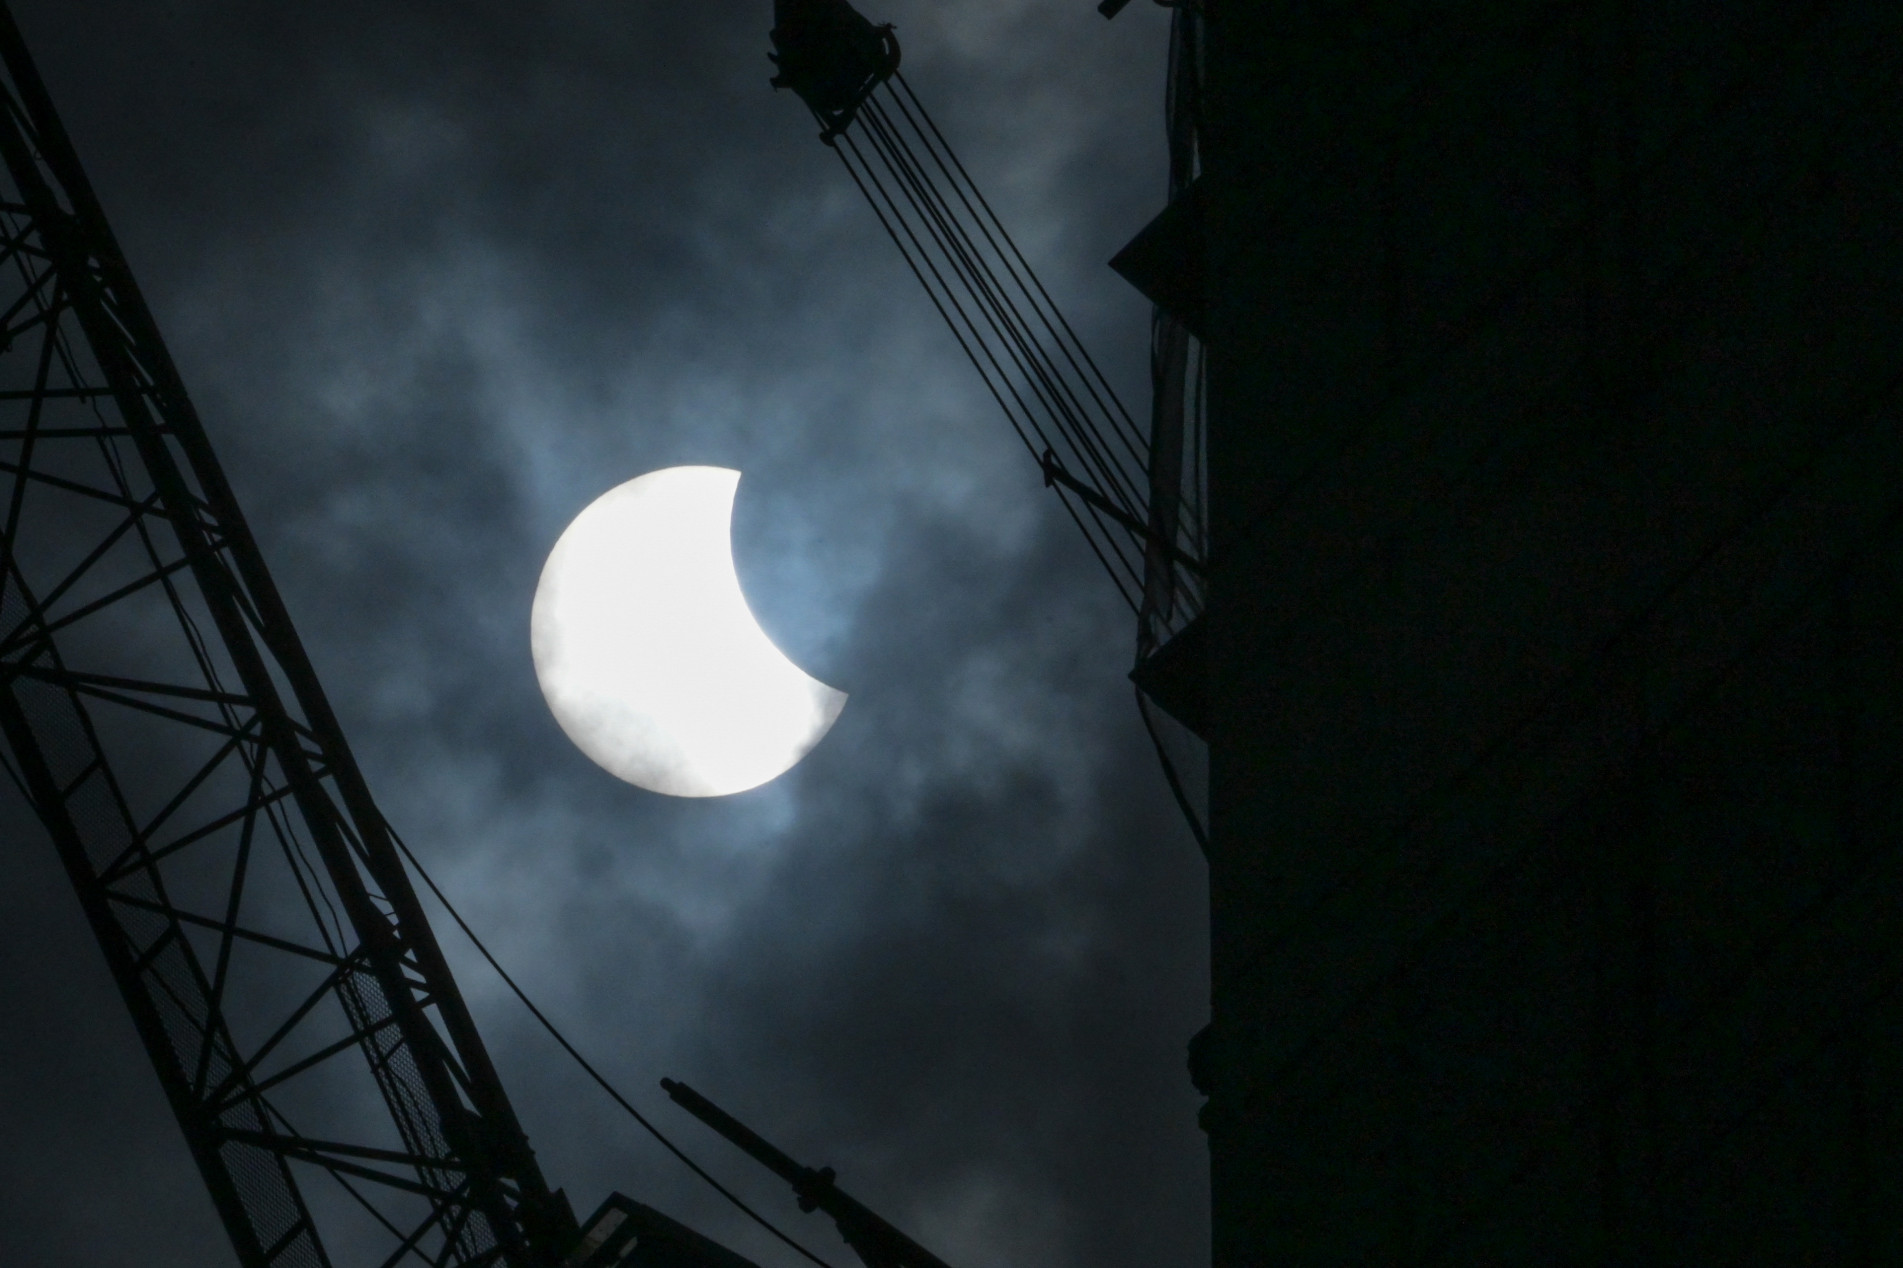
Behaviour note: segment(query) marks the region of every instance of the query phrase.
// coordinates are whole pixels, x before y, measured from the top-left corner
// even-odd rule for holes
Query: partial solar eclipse
[[[762,632],[741,591],[731,551],[731,515],[739,471],[687,465],[653,472],[613,488],[584,509],[558,539],[542,571],[531,611],[531,652],[542,691],[558,724],[583,753],[614,776],[645,789],[679,797],[722,796],[757,787],[787,771],[818,743],[839,715],[847,695],[803,673]]]

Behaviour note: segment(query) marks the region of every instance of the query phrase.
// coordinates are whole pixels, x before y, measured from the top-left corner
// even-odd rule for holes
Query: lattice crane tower
[[[8,11],[0,5],[0,267],[0,723],[8,772],[38,813],[64,865],[245,1268],[323,1268],[333,1261],[552,1266],[577,1236],[573,1214],[543,1178],[375,805],[177,372]],[[338,1107],[380,1103],[388,1112],[365,1126]]]

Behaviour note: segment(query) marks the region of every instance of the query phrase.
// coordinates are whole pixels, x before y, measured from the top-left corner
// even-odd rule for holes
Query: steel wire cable
[[[970,324],[969,318],[946,286],[943,294],[926,279],[927,270],[944,285],[929,257],[922,264],[907,247],[891,221],[896,220],[916,242],[915,235],[857,147],[847,138],[859,167],[841,151],[842,162],[950,330],[1027,449],[1035,456],[1041,451],[1024,430],[1027,425],[1042,438],[1044,434],[1022,402],[1022,398],[997,365],[995,355],[974,330],[969,338],[947,310],[947,304]],[[1089,523],[1081,516],[1068,491],[1059,487],[1059,500],[1132,611],[1138,608],[1131,587],[1138,584],[1134,570],[1119,549],[1119,539],[1108,531],[1094,507],[1084,506],[1091,519]],[[891,220],[867,186],[868,181],[892,209]],[[1021,420],[1004,398],[1007,392],[1026,416]],[[986,371],[984,361],[989,359],[1003,386]],[[983,360],[971,345],[976,341],[984,354]],[[1106,543],[1117,564],[1105,553]]]
[[[985,370],[984,364],[946,308],[948,302],[956,309],[956,301],[947,294],[943,298],[926,278],[925,269],[931,267],[928,260],[924,268],[906,247],[903,239],[868,186],[869,181],[890,204],[890,199],[852,140],[848,135],[842,138],[847,144],[845,148],[835,146],[843,165],[908,266],[986,386],[1000,407],[1017,436],[1035,456],[1039,451],[1024,431],[1026,423],[1020,420],[1004,397],[1005,391],[1010,391],[1014,399],[1021,400],[1008,384],[1002,390]],[[1115,539],[1110,537],[1092,508],[1092,522],[1096,524],[1097,534],[1082,518],[1067,491],[1059,488],[1059,500],[1128,605],[1136,612],[1139,605],[1098,542],[1098,533],[1111,541],[1113,553]],[[892,218],[899,219],[895,205]],[[860,166],[854,166],[854,158]]]
[[[1022,284],[1040,318],[1053,333],[1057,343],[1088,388],[1092,376],[1109,399],[1109,407],[1089,388],[1109,421],[1121,436],[1138,466],[1144,465],[1144,436],[1123,402],[1078,335],[1039,278],[1003,221],[995,212],[984,195],[944,136],[904,77],[894,75],[906,95],[905,99],[887,89],[929,153],[936,164],[948,174],[948,180],[976,224],[990,241],[1014,276],[1022,268]],[[997,235],[1009,250],[997,249],[986,221],[997,231]],[[1083,367],[1076,366],[1074,358],[1083,358]],[[1010,267],[1010,258],[1019,261],[1015,268]],[[977,209],[971,209],[971,201],[976,199]],[[913,102],[909,110],[906,106],[906,98]],[[917,121],[912,118],[913,109],[917,114]],[[1089,375],[1085,375],[1084,367],[1089,367]]]
[[[784,1232],[712,1176],[639,1111],[631,1102],[581,1054],[503,967],[440,888],[386,818],[384,826],[397,848],[452,920],[514,996],[575,1063],[606,1094],[681,1163],[755,1223],[819,1268],[832,1268],[831,1264]]]
[[[918,239],[918,231],[898,207],[898,203],[849,135],[845,145],[860,165],[856,171],[848,161],[848,168],[912,270],[1001,405],[1025,446],[1034,452],[1049,441],[1020,392],[997,361],[997,353],[983,337],[977,325],[944,278],[938,264]],[[895,223],[913,245],[910,250],[893,227]],[[1001,397],[1008,392],[1016,406],[1015,412]],[[882,200],[891,214],[890,222],[878,205]],[[1035,443],[1025,432],[1026,426],[1039,437]],[[990,362],[989,373],[984,362]]]
[[[975,247],[962,235],[930,191],[900,139],[891,134],[873,109],[863,117],[873,146],[898,185],[905,190],[913,210],[950,270],[960,279],[1010,361],[1043,410],[1044,415],[1074,447],[1079,443],[1074,420],[1061,392],[1026,331],[1022,330],[996,279],[976,256]],[[1047,448],[1051,440],[1032,416],[1032,425]]]
[[[895,74],[905,96],[887,90],[953,188],[973,220],[1016,279],[1018,271],[1009,263],[1014,257],[1024,274],[1020,286],[1096,403],[1142,470],[1147,467],[1141,430],[1030,265],[1001,219],[997,216],[903,76]],[[999,249],[986,223],[987,218],[1010,252]],[[1103,388],[1103,397],[1099,397],[1090,377]],[[970,199],[975,199],[984,216],[972,208]],[[916,109],[918,120],[911,118]]]
[[[1035,457],[1041,449],[1024,431],[1028,425],[1047,449],[1054,447],[1015,385],[997,362],[997,353],[982,336],[975,322],[945,281],[941,269],[918,240],[918,231],[899,209],[896,201],[848,135],[847,146],[860,166],[856,170],[848,159],[847,168],[912,270],[997,400],[1023,443]],[[1084,507],[1096,529],[1094,535],[1067,497],[1064,504],[1133,611],[1141,584],[1138,572],[1120,548],[1120,538],[1108,530],[1095,506]],[[955,311],[970,332],[968,339],[950,313]],[[908,250],[893,222],[912,242],[916,252]],[[1003,398],[1007,393],[1019,406],[1015,413]],[[1103,548],[1106,543],[1118,562],[1113,564]],[[878,205],[882,199],[891,213],[890,220]],[[877,199],[867,189],[867,182],[879,192]],[[989,362],[995,375],[986,371],[985,362]]]
[[[890,222],[884,213],[879,213],[879,218],[896,245],[913,269],[913,276],[917,276],[948,323],[953,327],[973,364],[980,373],[980,377],[986,377],[993,393],[993,398],[999,398],[1006,391],[1025,415],[1021,422],[1006,405],[1007,417],[1019,436],[1034,457],[1039,457],[1039,449],[1055,452],[1057,447],[1024,400],[1024,396],[1003,366],[999,366],[997,349],[987,341],[967,310],[957,301],[957,297],[944,277],[944,271],[919,240],[919,227],[898,208],[898,201],[885,186],[849,137],[849,143],[864,172],[864,179],[860,179],[860,173],[854,171],[854,181],[858,181],[863,193],[867,180],[875,187],[893,214]],[[1125,602],[1136,608],[1136,601],[1132,596],[1132,591],[1142,588],[1139,565],[1132,561],[1132,551],[1127,541],[1128,525],[1117,525],[1117,532],[1106,524],[1099,507],[1089,504],[1089,499],[1085,499],[1085,508],[1094,528],[1094,533],[1080,521],[1076,511],[1066,496],[1066,504],[1071,512],[1071,516],[1092,542],[1092,548],[1104,566],[1125,596]],[[1031,387],[1041,403],[1045,405],[1052,421],[1062,421],[1065,412],[1052,406],[1052,402],[1040,392],[1035,392],[1035,379],[1022,366],[1018,366],[1026,379],[1031,379]],[[971,338],[968,342],[946,311],[946,305],[959,314],[971,332]],[[1066,449],[1075,455],[1079,449],[1068,430],[1060,430],[1060,435],[1066,444]],[[934,232],[931,221],[922,215],[920,219],[926,234],[938,243],[938,232]],[[913,249],[906,248],[906,243],[894,230],[892,221],[896,221],[906,237],[911,239],[918,259],[913,259]],[[990,383],[991,376],[983,362],[990,362],[991,368],[1003,383],[1003,393],[995,383]],[[948,266],[955,262],[955,252],[940,247],[940,252],[948,261]],[[1009,339],[997,330],[997,320],[990,318],[988,322],[1000,339],[1009,345]],[[972,353],[971,343],[978,344],[984,353],[982,360]],[[1020,360],[1020,354],[1013,354],[1008,346],[1004,353],[1017,365]],[[977,296],[980,289],[963,277],[963,270],[959,270],[962,280],[967,280],[967,287]],[[1038,444],[1034,444],[1026,434],[1026,425],[1037,435]],[[1105,546],[1117,560],[1117,564],[1111,564],[1104,553]],[[932,282],[925,277],[925,272],[931,272],[932,280],[938,281],[938,287],[932,287]],[[873,209],[878,212],[877,203],[868,193],[868,202],[873,202]],[[887,169],[893,169],[891,162],[887,162]],[[847,167],[851,172],[851,162],[847,162]],[[919,261],[923,261],[923,271],[919,266]],[[886,158],[882,151],[881,158]],[[1137,520],[1133,513],[1132,520]],[[894,171],[894,177],[899,174]]]
[[[958,241],[955,228],[947,223],[919,185],[917,175],[897,150],[896,140],[880,128],[875,118],[865,119],[873,147],[900,188],[906,192],[911,206],[948,269],[958,278],[1018,376],[1039,405],[1045,418],[1056,425],[1067,441],[1077,443],[1064,425],[1068,417],[1057,390],[1021,331],[1012,323],[1008,306],[966,246]],[[1052,441],[1039,422],[1037,413],[1025,406],[1026,416],[1041,443],[1048,448]]]
[[[1029,374],[1048,412],[1098,480],[1126,513],[1136,517],[1140,502],[1122,464],[1109,455],[1081,397],[1034,332],[958,216],[876,98],[867,103],[865,120],[893,171],[911,191],[914,208],[933,227],[933,236],[991,314],[993,329],[1019,350],[1019,369]],[[1063,351],[1066,341],[1043,313],[1033,295],[980,221],[979,229],[1054,343]],[[1142,470],[1142,460],[1085,379],[1084,386]],[[969,214],[977,218],[953,181]],[[1074,359],[1069,358],[1076,375],[1083,376]]]
[[[1130,606],[1139,611],[1149,534],[1144,528],[1148,470],[1136,424],[1018,246],[907,83],[897,76],[903,97],[888,84],[866,102],[857,116],[867,140],[862,148],[850,130],[830,135],[844,166],[1026,447],[1045,467],[1046,483],[1057,483],[1062,501]],[[1061,483],[1047,464],[1055,457]]]
[[[1061,398],[1061,393],[1038,356],[1034,343],[1014,320],[1009,304],[967,240],[962,242],[957,228],[939,207],[902,148],[902,142],[882,127],[876,115],[865,118],[872,145],[899,187],[906,192],[913,211],[947,267],[957,276],[1020,378],[1042,408],[1045,417],[1073,447],[1077,445],[1073,422]],[[1053,440],[1013,389],[1041,445],[1050,449]],[[974,330],[990,354],[991,344]],[[943,283],[942,273],[934,266],[934,272]]]
[[[994,332],[1011,346],[1014,363],[1031,379],[1033,389],[1057,426],[1100,477],[1109,477],[1113,492],[1128,510],[1129,494],[1113,464],[1106,461],[1084,418],[1083,404],[1005,292],[1005,288],[947,202],[932,183],[910,147],[876,102],[869,104],[866,122],[892,171],[911,192],[914,207],[927,222],[935,240],[988,313]]]

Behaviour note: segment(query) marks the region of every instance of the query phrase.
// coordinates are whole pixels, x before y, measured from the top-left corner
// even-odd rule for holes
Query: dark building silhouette
[[[1888,3],[1259,4],[1209,0],[1204,135],[1213,564],[1207,634],[1212,781],[1213,1027],[1195,1048],[1212,1156],[1218,1265],[1903,1263],[1903,854],[1903,433],[1895,388],[1903,366],[1903,7]]]

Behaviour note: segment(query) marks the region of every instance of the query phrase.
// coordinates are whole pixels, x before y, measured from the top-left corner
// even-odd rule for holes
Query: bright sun
[[[731,552],[730,521],[739,472],[692,465],[656,471],[615,487],[584,509],[561,535],[544,566],[531,611],[531,646],[540,687],[559,725],[585,754],[613,775],[645,789],[681,797],[722,796],[759,786],[790,769],[826,734],[843,707],[847,696],[802,672],[764,635],[742,595]]]

